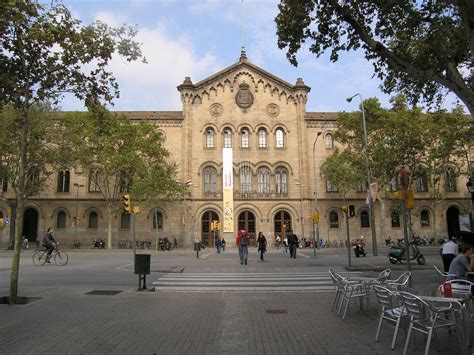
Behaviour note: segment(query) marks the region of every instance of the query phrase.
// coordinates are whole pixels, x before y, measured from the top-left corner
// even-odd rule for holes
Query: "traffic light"
[[[341,208],[343,211],[344,212],[347,214],[348,214],[348,206],[347,205],[343,205],[342,207],[341,205]]]
[[[131,201],[131,197],[130,194],[124,194],[122,197],[122,206],[123,210],[127,213],[131,213],[133,210]]]
[[[313,218],[313,222],[314,224],[318,224],[319,222],[319,212],[316,208],[314,211]]]
[[[4,219],[2,218],[0,218],[0,228],[3,228],[4,226]]]
[[[355,206],[353,205],[349,205],[348,208],[349,206],[348,211],[349,209],[348,216],[350,218],[355,217]]]
[[[217,226],[216,227],[217,221],[212,221],[211,224],[211,231],[215,231]]]

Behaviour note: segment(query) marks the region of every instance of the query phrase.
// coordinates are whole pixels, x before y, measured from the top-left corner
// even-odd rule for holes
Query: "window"
[[[456,176],[453,170],[454,169],[448,168],[445,173],[445,191],[448,192],[456,192],[457,190],[456,180]]]
[[[89,214],[88,223],[88,228],[91,229],[97,229],[98,227],[98,216],[96,212],[92,212]]]
[[[259,148],[262,149],[267,148],[267,133],[265,129],[260,129],[258,132]]]
[[[276,137],[276,148],[284,148],[284,133],[283,129],[279,128],[276,131],[275,135]]]
[[[251,169],[250,164],[249,162],[243,161],[242,164],[241,162],[242,166],[240,169],[240,192],[241,196],[249,196],[252,191],[252,173]]]
[[[395,192],[399,190],[398,182],[398,178],[396,177],[394,177],[389,183],[388,185],[390,193],[391,192]]]
[[[122,172],[120,175],[120,191],[121,193],[128,192],[131,190],[132,184],[132,180],[131,180],[126,172]]]
[[[330,211],[329,220],[330,228],[339,228],[339,222],[338,213],[334,211],[332,211],[331,213]]]
[[[333,135],[331,133],[327,133],[325,137],[325,145],[326,149],[332,149],[334,148],[334,144]]]
[[[64,229],[66,226],[66,213],[63,211],[59,211],[57,215],[56,226],[57,229]]]
[[[427,174],[425,170],[419,170],[416,174],[416,186],[417,192],[428,192],[428,183]]]
[[[399,228],[400,226],[400,215],[398,211],[392,211],[391,216],[391,227],[394,228]]]
[[[224,147],[227,148],[231,148],[232,146],[232,134],[231,130],[227,128],[227,129],[224,130]]]
[[[266,194],[270,193],[270,173],[269,169],[265,168],[260,168],[257,173],[258,181],[258,192]]]
[[[275,173],[276,193],[279,194],[287,194],[288,192],[288,181],[287,179],[288,175],[286,169],[282,168],[277,168],[277,169]]]
[[[338,192],[338,190],[337,186],[336,186],[328,179],[326,179],[326,192]]]
[[[366,192],[367,190],[367,185],[366,181],[359,181],[357,185],[357,192]]]
[[[100,186],[99,188],[100,178],[99,171],[95,170],[94,170],[90,172],[89,177],[89,186],[88,188],[89,192],[100,192]]]
[[[69,170],[62,170],[58,173],[57,188],[57,192],[69,192],[70,182],[70,174]]]
[[[40,174],[38,169],[33,168],[33,169],[28,172],[26,178],[28,182],[28,184],[37,185],[39,184],[40,180]]]
[[[241,132],[241,148],[249,148],[249,131],[247,129],[243,129]]]
[[[360,214],[360,224],[361,228],[369,228],[370,226],[370,222],[369,215],[368,211],[362,211]]]
[[[120,225],[120,229],[125,230],[129,230],[130,228],[130,214],[124,213],[121,214]]]
[[[217,173],[215,168],[211,167],[206,167],[203,172],[204,186],[204,192],[205,194],[216,193],[216,179]]]
[[[420,214],[420,218],[421,226],[424,227],[429,227],[430,225],[430,221],[429,212],[425,209],[426,210],[422,210]]]
[[[157,229],[157,225],[159,230],[163,229],[163,217],[161,212],[157,211],[153,214],[152,223],[152,227],[155,231]]]
[[[215,133],[213,129],[211,128],[206,130],[206,148],[214,148],[215,146]]]

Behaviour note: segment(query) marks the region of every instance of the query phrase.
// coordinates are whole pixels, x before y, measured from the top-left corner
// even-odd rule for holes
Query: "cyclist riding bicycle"
[[[48,250],[46,262],[50,263],[49,259],[50,259],[52,253],[58,243],[55,239],[52,234],[54,230],[54,229],[50,227],[47,231],[43,238],[42,245]]]

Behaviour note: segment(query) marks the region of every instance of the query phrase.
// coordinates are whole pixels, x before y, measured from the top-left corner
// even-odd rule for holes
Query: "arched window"
[[[247,197],[251,194],[252,190],[252,171],[249,162],[243,161],[241,166],[239,176],[240,174],[240,192],[241,196],[247,196]]]
[[[57,187],[57,192],[69,192],[70,182],[70,171],[68,170],[62,170],[58,172]]]
[[[391,192],[395,192],[399,190],[398,177],[394,177],[389,183],[388,185],[389,187],[389,191]]]
[[[203,176],[204,194],[212,194],[216,193],[216,182],[217,172],[215,168],[213,167],[206,167],[203,172]]]
[[[429,227],[430,225],[430,218],[428,210],[425,209],[421,211],[420,216],[420,222],[422,227]]]
[[[397,211],[392,211],[391,214],[391,227],[394,228],[399,228],[400,226],[400,213]]]
[[[367,185],[366,181],[359,181],[357,184],[357,192],[366,192],[367,190]]]
[[[362,211],[360,214],[360,224],[361,228],[369,228],[370,226],[370,222],[369,215],[368,211]]]
[[[455,192],[457,191],[456,176],[454,171],[452,168],[448,168],[445,173],[445,191],[448,192]]]
[[[339,228],[339,220],[338,213],[335,211],[331,211],[329,217],[329,223],[330,228]]]
[[[249,133],[248,129],[244,128],[241,132],[241,148],[249,148]]]
[[[267,133],[265,129],[259,129],[258,134],[259,145],[258,145],[260,149],[268,148],[267,147]]]
[[[275,174],[276,194],[282,195],[286,195],[288,192],[288,174],[285,168],[281,167],[279,167],[275,172]]]
[[[66,213],[63,211],[61,211],[57,213],[56,228],[58,229],[62,229],[66,228]]]
[[[152,227],[155,231],[157,228],[158,225],[158,230],[164,229],[163,228],[163,217],[161,212],[160,211],[156,211],[153,215],[152,222]]]
[[[334,142],[333,135],[331,133],[327,133],[325,137],[325,145],[326,149],[333,149],[334,147]]]
[[[276,234],[279,234],[284,240],[283,230],[287,231],[292,229],[292,221],[291,216],[288,212],[283,210],[279,210],[275,215],[274,220],[274,230]]]
[[[257,171],[258,181],[258,192],[266,194],[270,193],[270,173],[269,169],[265,168],[261,168]]]
[[[231,148],[232,146],[232,131],[228,128],[227,127],[224,131],[224,148]]]
[[[210,128],[206,130],[206,148],[214,148],[215,146],[215,133],[213,129],[211,128]]]
[[[416,186],[417,192],[428,192],[428,178],[426,170],[423,169],[419,169],[416,173]]]
[[[284,148],[284,132],[282,128],[278,128],[275,133],[276,141],[276,148]]]
[[[91,212],[88,217],[88,228],[91,229],[97,229],[98,227],[98,216],[96,212]]]
[[[130,214],[124,213],[121,214],[120,225],[120,229],[125,230],[129,230],[130,228]]]

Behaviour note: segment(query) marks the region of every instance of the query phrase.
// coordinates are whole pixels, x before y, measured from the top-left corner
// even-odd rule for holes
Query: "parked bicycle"
[[[67,264],[68,260],[68,254],[64,251],[60,251],[58,247],[56,245],[56,247],[52,252],[50,257],[49,260],[53,260],[56,265],[63,266]],[[45,264],[48,256],[47,254],[48,250],[46,249],[40,249],[42,250],[37,250],[33,255],[33,263],[38,266],[41,266]]]

